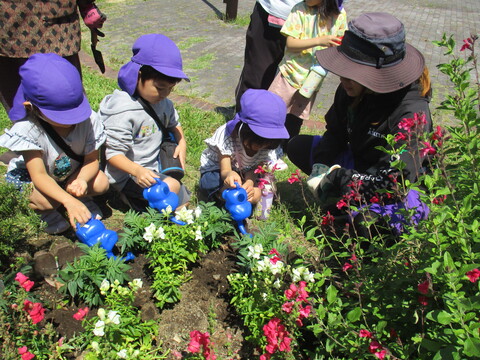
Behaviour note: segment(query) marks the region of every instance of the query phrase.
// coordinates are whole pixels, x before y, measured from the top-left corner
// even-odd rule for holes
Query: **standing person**
[[[0,5],[0,99],[7,112],[12,106],[14,97],[20,83],[19,69],[27,60],[30,56],[36,53],[55,53],[65,58],[75,66],[81,74],[81,68],[78,53],[80,49],[81,35],[80,23],[77,8],[79,9],[85,24],[94,31],[102,26],[106,18],[95,5],[93,0],[80,0],[76,1],[64,0],[53,1],[49,0],[36,1],[32,0],[1,0]]]
[[[342,1],[334,0],[306,0],[294,6],[281,30],[282,34],[287,37],[284,57],[279,65],[279,71],[268,90],[280,95],[287,105],[287,114],[286,125],[291,137],[298,135],[303,121],[309,119],[310,111],[316,96],[316,92],[309,98],[302,95],[299,91],[306,79],[312,66],[317,64],[315,57],[315,51],[329,47],[338,46],[347,27],[347,18],[345,10],[341,7]]]
[[[176,85],[183,79],[189,80],[182,69],[182,60],[180,51],[172,40],[161,34],[149,34],[138,37],[132,48],[133,55],[130,62],[121,67],[118,76],[118,82],[121,90],[116,90],[102,100],[98,112],[104,122],[107,136],[106,147],[106,173],[112,186],[126,197],[126,201],[135,211],[144,212],[149,204],[143,197],[143,190],[156,183],[155,178],[159,178],[167,184],[170,190],[179,196],[179,204],[183,206],[189,199],[190,195],[185,186],[175,179],[160,173],[161,165],[159,161],[160,149],[163,139],[163,133],[156,121],[149,113],[155,113],[157,118],[174,136],[177,144],[173,157],[179,158],[183,169],[185,168],[186,150],[187,145],[176,109],[168,96]]]
[[[241,97],[246,90],[250,88],[255,89],[268,89],[276,74],[278,65],[283,57],[286,41],[285,37],[280,32],[280,30],[290,12],[291,8],[297,3],[303,0],[257,0],[250,18],[250,23],[246,35],[246,41],[244,57],[244,66],[235,92],[236,102],[236,112],[240,111],[240,101]]]
[[[341,83],[337,89],[333,104],[325,116],[326,130],[322,136],[299,135],[290,140],[287,152],[289,159],[304,172],[311,175],[307,184],[323,206],[328,208],[328,199],[338,200],[352,193],[352,182],[357,182],[359,194],[364,202],[371,203],[370,215],[380,214],[394,216],[402,207],[416,208],[415,221],[425,217],[429,210],[418,200],[418,193],[412,190],[404,199],[392,198],[384,190],[393,191],[403,179],[414,183],[425,170],[429,161],[420,148],[419,134],[432,131],[432,124],[429,106],[431,91],[430,82],[423,55],[417,49],[405,42],[405,26],[395,17],[386,13],[366,13],[351,21],[340,46],[319,51],[315,54],[321,66],[340,77]],[[388,148],[385,138],[390,134],[396,136],[398,148],[406,146],[398,159],[382,151],[379,147]],[[396,159],[405,163],[405,167],[400,171],[393,166]],[[389,223],[398,230],[402,227],[400,221]],[[356,223],[360,224],[363,217],[357,216]],[[417,132],[411,132],[412,126],[418,127]],[[329,211],[336,211],[335,207],[330,207]],[[355,201],[356,206],[362,205]]]
[[[22,155],[10,160],[6,181],[15,185],[20,190],[26,185],[31,186],[30,207],[37,211],[47,224],[46,232],[52,234],[61,233],[77,223],[84,224],[95,214],[102,216],[100,210],[89,197],[104,194],[109,188],[108,180],[105,174],[99,170],[98,150],[105,140],[103,125],[91,108],[84,94],[80,75],[73,65],[63,58],[55,54],[35,54],[30,57],[20,69],[21,82],[9,115],[15,124],[0,137],[0,145]],[[57,210],[61,204],[65,207],[69,222]]]
[[[288,139],[289,135],[284,125],[286,112],[286,108],[282,99],[269,91],[261,89],[248,89],[241,98],[241,109],[231,121],[219,127],[211,138],[204,140],[208,146],[201,155],[200,176],[199,190],[211,200],[220,200],[222,190],[235,187],[235,181],[247,191],[248,201],[255,205],[261,198],[261,191],[257,184],[258,176],[255,172],[258,166],[263,166],[270,161],[271,154],[280,144],[283,139]]]

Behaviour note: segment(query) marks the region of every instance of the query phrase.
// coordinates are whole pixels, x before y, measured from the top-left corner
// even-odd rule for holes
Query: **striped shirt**
[[[260,150],[254,155],[251,157],[247,155],[240,138],[238,137],[233,138],[232,136],[226,134],[226,123],[217,129],[212,137],[204,140],[208,147],[202,152],[200,163],[200,171],[202,174],[209,171],[216,171],[220,170],[220,159],[222,156],[229,155],[231,159],[232,169],[240,174],[243,174],[255,168],[260,165],[263,165],[276,158],[275,150],[266,149]]]

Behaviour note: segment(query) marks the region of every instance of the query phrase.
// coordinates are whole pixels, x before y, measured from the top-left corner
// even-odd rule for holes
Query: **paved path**
[[[189,101],[203,108],[228,107],[234,104],[234,92],[243,64],[243,56],[246,27],[225,23],[220,19],[225,10],[224,0],[107,0],[101,3],[102,10],[109,16],[103,30],[107,34],[98,47],[103,53],[108,65],[115,71],[131,56],[130,48],[136,38],[144,33],[159,32],[168,36],[178,44],[182,52],[185,71],[191,78],[191,83],[183,82],[179,85],[179,93],[189,97],[173,96],[176,101]],[[444,32],[448,35],[453,34],[458,44],[472,33],[480,34],[480,0],[385,0],[381,1],[361,0],[346,0],[345,7],[350,19],[368,11],[380,11],[392,13],[405,24],[407,31],[407,41],[419,49],[424,55],[430,70],[435,91],[432,103],[437,106],[450,86],[445,76],[437,70],[436,65],[447,60],[440,49],[432,44],[432,40],[440,40]],[[338,78],[332,74],[325,81],[312,113],[312,120],[307,126],[314,127],[322,123],[321,119],[332,102],[335,89],[338,84]],[[240,0],[237,16],[247,18],[253,8],[255,0]],[[111,72],[109,76],[115,76],[115,72]],[[437,117],[447,116],[443,113]]]

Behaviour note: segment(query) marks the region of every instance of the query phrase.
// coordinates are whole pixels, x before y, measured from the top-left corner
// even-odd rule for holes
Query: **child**
[[[107,177],[99,169],[98,150],[105,140],[103,125],[91,108],[84,94],[80,76],[75,67],[66,60],[55,54],[35,54],[29,58],[20,69],[21,82],[9,114],[12,121],[16,121],[10,130],[0,137],[0,145],[22,155],[10,161],[6,181],[14,184],[20,189],[26,184],[32,183],[32,191],[30,195],[30,207],[38,211],[47,225],[46,232],[52,234],[62,233],[77,222],[83,224],[91,218],[93,213],[100,215],[100,211],[89,197],[105,193],[109,186]],[[61,204],[65,207],[70,224],[65,220],[57,209]]]
[[[99,113],[104,122],[107,136],[106,147],[106,173],[112,185],[135,211],[142,212],[146,210],[148,203],[143,197],[143,189],[155,184],[155,178],[159,178],[168,184],[170,190],[179,195],[179,205],[185,204],[190,198],[188,190],[176,179],[159,173],[159,156],[163,135],[155,119],[150,116],[147,110],[153,110],[166,129],[174,134],[177,145],[173,156],[180,159],[181,165],[185,169],[186,143],[177,112],[168,96],[176,84],[187,77],[182,70],[182,59],[179,49],[172,40],[162,34],[147,34],[138,38],[132,47],[133,55],[130,61],[121,68],[118,75],[118,82],[122,91],[118,90],[104,98],[100,105]]]
[[[258,89],[249,89],[241,96],[241,111],[235,115],[234,119],[219,127],[213,136],[205,141],[209,147],[202,152],[200,169],[201,175],[199,189],[211,200],[221,199],[221,191],[227,188],[234,188],[237,181],[248,193],[248,201],[254,204],[258,203],[261,197],[261,191],[256,184],[257,176],[254,172],[257,168],[269,162],[271,154],[280,144],[283,139],[288,139],[289,135],[285,127],[286,105],[280,97],[266,90]]]
[[[314,103],[317,90],[309,99],[303,96],[298,92],[308,75],[311,67],[318,64],[315,58],[315,51],[328,47],[338,46],[347,27],[346,11],[340,6],[344,1],[336,0],[306,0],[295,5],[292,10],[281,30],[282,34],[287,36],[285,54],[279,66],[279,71],[268,90],[280,95],[287,105],[287,113],[286,125],[291,137],[299,133],[303,120],[308,120],[312,104]]]

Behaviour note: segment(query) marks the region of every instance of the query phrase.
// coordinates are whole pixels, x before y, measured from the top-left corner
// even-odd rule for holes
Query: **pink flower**
[[[419,296],[418,299],[419,303],[423,306],[427,306],[428,304],[428,298],[425,296]]]
[[[202,333],[197,330],[195,330],[190,333],[190,341],[187,350],[192,353],[199,353],[202,347],[202,353],[203,357],[207,360],[215,360],[216,356],[210,348],[211,343],[210,336],[208,332]]]
[[[300,178],[301,176],[298,168],[294,173],[292,173],[290,178],[287,181],[291,184],[295,183],[296,182],[301,182]]]
[[[433,199],[432,202],[433,203],[439,205],[443,203],[447,198],[447,195],[442,195],[444,196],[439,196]]]
[[[444,131],[441,126],[437,126],[435,132],[432,134],[431,139],[435,141],[436,140],[441,140],[444,136]]]
[[[275,257],[270,258],[270,263],[274,265],[279,261],[282,260],[277,256],[273,256]]]
[[[352,255],[350,259],[348,259],[352,262],[357,262],[358,259],[357,258],[355,253],[352,253]]]
[[[29,352],[27,347],[25,346],[18,348],[18,352],[21,356],[22,360],[30,360],[34,358],[35,356],[35,355]]]
[[[20,286],[26,290],[28,292],[30,291],[34,284],[34,282],[30,280],[29,279],[29,278],[20,272],[19,271],[16,275],[15,280],[19,282]]]
[[[298,290],[295,284],[291,284],[289,288],[290,289],[285,290],[285,296],[290,300],[295,298],[297,294],[297,290]]]
[[[254,170],[254,173],[259,174],[265,174],[266,172],[267,171],[263,168],[265,167],[259,166],[258,165],[257,169]]]
[[[306,286],[306,282],[304,281],[300,281],[299,284],[298,295],[296,301],[298,302],[307,301],[307,299],[309,295],[307,291],[305,290]]]
[[[383,360],[385,358],[386,354],[386,350],[381,350],[377,352],[373,355],[376,357],[381,360]]]
[[[309,315],[311,311],[311,307],[312,306],[308,305],[304,307],[300,307],[299,311],[300,317],[301,318],[307,318]]]
[[[262,354],[259,359],[260,360],[269,360],[271,357],[272,356],[268,353],[264,353],[266,354]]]
[[[380,201],[378,197],[374,195],[374,196],[371,197],[370,200],[371,203],[378,203]]]
[[[370,342],[369,347],[369,352],[373,354],[378,350],[383,348],[382,347],[378,341],[374,340]]]
[[[350,269],[353,268],[353,265],[349,263],[345,263],[342,268],[343,271],[346,272]]]
[[[401,120],[398,126],[399,128],[408,132],[409,134],[411,131],[411,130],[415,125],[414,119],[410,118],[405,118]]]
[[[424,157],[428,155],[435,155],[436,153],[436,149],[429,143],[431,142],[421,142],[425,147],[422,149],[420,151],[421,156]]]
[[[429,291],[430,284],[429,280],[425,280],[425,281],[419,284],[418,285],[418,291],[424,295],[427,295]]]
[[[287,313],[291,313],[294,305],[295,303],[292,301],[288,302],[285,302],[282,306],[282,310]]]
[[[346,202],[342,199],[338,201],[336,205],[337,209],[343,209],[341,208],[346,207],[348,206]]]
[[[73,316],[74,319],[79,321],[83,319],[88,313],[90,308],[86,307],[82,309],[78,309],[77,314],[76,312]]]
[[[280,255],[278,251],[274,248],[272,248],[270,252],[269,251],[268,255],[275,255],[279,257],[280,257]]]
[[[473,40],[470,38],[468,38],[463,40],[463,44],[460,50],[461,51],[465,51],[467,49],[472,50],[472,48]]]
[[[288,337],[290,335],[283,324],[281,324],[281,320],[277,318],[272,318],[267,324],[263,326],[263,330],[264,334],[267,339],[267,344],[265,348],[268,354],[274,354],[277,350],[286,352],[291,351],[290,344],[292,339]]]
[[[33,303],[29,300],[25,300],[24,303],[24,309],[29,315],[34,325],[35,324],[36,324],[44,319],[44,315],[45,309],[43,308],[41,303]]]
[[[363,329],[362,328],[359,332],[359,337],[372,338],[373,334],[367,330]]]
[[[265,185],[269,185],[270,183],[267,179],[263,178],[259,178],[258,181],[258,188],[261,189],[265,188]]]
[[[480,270],[478,269],[474,269],[472,270],[467,272],[466,275],[472,283],[475,283],[480,277]]]
[[[178,351],[174,351],[176,350],[172,351],[172,355],[177,359],[181,359],[183,358],[182,354]]]

